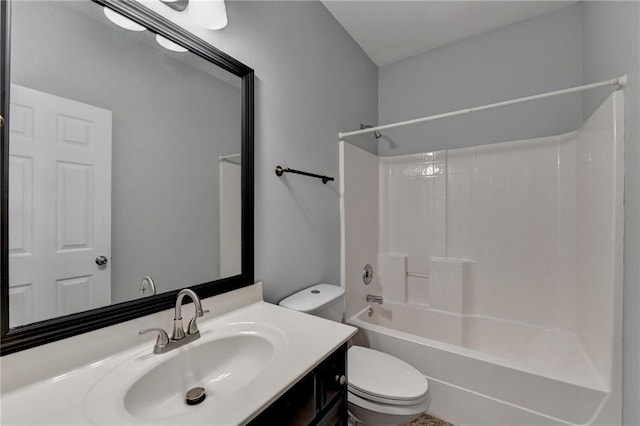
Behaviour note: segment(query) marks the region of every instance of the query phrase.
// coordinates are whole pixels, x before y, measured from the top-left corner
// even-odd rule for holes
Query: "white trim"
[[[228,160],[234,158],[239,157],[242,155],[240,154],[230,154],[232,155],[228,155],[218,156],[218,160],[221,161]]]

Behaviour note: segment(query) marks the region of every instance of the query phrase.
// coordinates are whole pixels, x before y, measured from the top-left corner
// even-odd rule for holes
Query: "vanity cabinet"
[[[308,374],[300,380],[282,396],[249,423],[249,426],[271,426],[275,425],[306,426],[347,426],[347,385],[346,381],[347,345],[345,344],[330,355]]]

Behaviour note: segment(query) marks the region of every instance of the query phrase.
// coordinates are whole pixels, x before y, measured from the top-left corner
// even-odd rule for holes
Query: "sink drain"
[[[199,404],[204,401],[206,397],[206,393],[205,388],[201,387],[195,387],[187,391],[185,396],[187,405],[195,405]]]

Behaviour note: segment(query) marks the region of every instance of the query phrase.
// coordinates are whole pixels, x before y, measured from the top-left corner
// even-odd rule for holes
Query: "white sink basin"
[[[151,354],[152,344],[142,352],[138,351],[122,362],[91,389],[86,398],[85,407],[90,418],[97,423],[108,424],[133,421],[147,423],[173,423],[178,419],[183,420],[203,410],[217,411],[233,398],[237,398],[273,365],[278,355],[286,346],[286,338],[280,330],[257,323],[237,323],[226,325],[219,331],[203,331],[201,338],[177,349],[160,355]],[[186,392],[196,387],[205,388],[206,398],[197,405],[187,405]],[[111,400],[105,400],[105,395],[115,395]]]
[[[246,333],[230,336],[200,344],[193,342],[194,346],[179,353],[154,367],[137,380],[126,393],[124,403],[126,410],[134,416],[146,419],[157,419],[170,417],[195,409],[185,403],[185,393],[195,387],[205,388],[206,398],[199,404],[206,405],[217,398],[237,392],[247,385],[268,366],[275,349],[272,342],[259,334],[250,334]]]
[[[2,394],[1,424],[30,426],[39,425],[99,425],[160,426],[245,425],[306,374],[325,357],[346,341],[356,332],[355,328],[259,301],[252,302],[242,299],[245,304],[233,310],[205,319],[199,325],[202,335],[200,339],[161,355],[152,354],[153,336],[138,337],[138,330],[152,326],[168,325],[171,311],[156,315],[153,321],[133,321],[48,345],[18,354],[21,358],[28,355],[29,366],[58,365],[68,357],[91,360],[77,364],[77,368],[60,371],[34,383]],[[241,288],[233,297],[228,293],[208,299],[206,309],[237,304],[239,297],[246,298],[247,294]],[[184,400],[185,393],[190,387],[200,385],[207,390],[206,400],[197,405],[187,406]],[[139,343],[119,351],[111,351],[111,345],[130,337]],[[2,358],[3,378],[11,363],[12,354]]]

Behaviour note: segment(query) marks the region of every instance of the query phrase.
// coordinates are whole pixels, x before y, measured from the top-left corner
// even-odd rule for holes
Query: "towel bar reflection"
[[[284,168],[278,165],[275,169],[275,173],[277,176],[281,176],[285,173],[292,173],[317,178],[322,180],[323,184],[325,184],[330,181],[334,181],[334,177],[325,176],[307,172],[297,170],[289,168]]]

